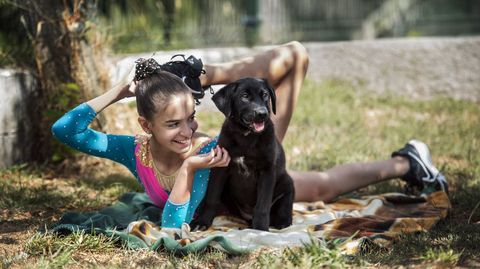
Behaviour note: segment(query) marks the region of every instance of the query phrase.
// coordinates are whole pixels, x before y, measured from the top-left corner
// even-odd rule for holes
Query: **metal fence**
[[[415,35],[420,36],[443,35],[464,35],[480,33],[480,0],[474,0],[310,0],[258,0],[259,11],[258,15],[261,21],[259,43],[276,43],[293,39],[305,41],[345,40],[351,39]],[[231,1],[205,0],[207,13],[201,12],[197,14],[200,18],[194,28],[199,29],[206,42],[213,44],[220,42],[242,42],[246,14],[242,9],[241,1]],[[365,32],[369,26],[375,29],[374,35]]]
[[[274,44],[294,39],[302,41],[322,41],[407,36],[438,36],[475,35],[480,34],[480,0],[295,0],[191,0],[160,0],[156,2],[174,2],[174,14],[170,14],[171,22],[169,30],[173,47],[198,47],[243,45],[252,33],[251,29],[257,27],[255,44]],[[163,25],[150,18],[151,23],[147,27],[157,28],[157,32],[151,29],[142,29],[135,34],[148,43],[149,38],[158,43],[162,40],[159,33]],[[146,17],[164,17],[168,15],[162,8],[144,13]],[[256,24],[258,18],[260,23]]]

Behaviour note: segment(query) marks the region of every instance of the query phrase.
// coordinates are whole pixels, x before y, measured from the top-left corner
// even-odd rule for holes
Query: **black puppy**
[[[237,215],[250,222],[253,229],[268,230],[270,226],[280,229],[292,225],[292,210],[294,195],[293,183],[285,168],[285,155],[282,147],[276,138],[273,124],[270,118],[270,100],[272,104],[272,111],[275,115],[275,93],[266,80],[253,78],[243,78],[225,86],[216,93],[212,98],[215,104],[226,117],[220,133],[218,144],[228,150],[232,160],[227,168],[212,168],[206,196],[199,212],[199,216],[192,224],[192,228],[203,230],[210,226],[222,202],[226,206],[230,213]]]

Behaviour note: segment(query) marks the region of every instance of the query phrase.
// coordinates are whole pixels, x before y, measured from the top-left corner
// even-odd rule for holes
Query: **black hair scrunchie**
[[[147,77],[160,71],[161,71],[161,65],[156,62],[153,58],[146,59],[142,58],[140,58],[134,62],[136,63],[135,70],[135,75],[133,80],[136,82],[146,78]]]
[[[134,81],[139,81],[161,71],[165,71],[174,74],[183,80],[185,84],[189,87],[197,105],[201,103],[199,100],[203,98],[205,94],[205,90],[210,89],[210,91],[213,95],[213,91],[210,86],[202,87],[199,79],[200,75],[205,73],[201,59],[197,58],[192,55],[187,58],[182,54],[177,54],[172,57],[170,61],[162,65],[158,64],[153,58],[146,59],[140,58],[134,62],[136,63]],[[179,56],[183,58],[183,60],[173,60],[174,58]]]

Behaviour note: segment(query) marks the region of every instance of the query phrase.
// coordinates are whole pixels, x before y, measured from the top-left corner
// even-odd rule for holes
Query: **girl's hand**
[[[219,146],[218,145],[209,152],[204,154],[197,155],[201,148],[205,145],[211,141],[206,141],[208,142],[203,143],[195,153],[195,154],[187,158],[184,163],[189,171],[193,172],[198,169],[206,168],[219,167],[227,167],[231,159],[226,149]]]
[[[123,86],[121,92],[122,90],[121,96],[122,94],[122,98],[130,97],[134,97],[135,96],[135,92],[137,88],[137,83],[133,81],[131,81],[130,84]]]
[[[195,153],[184,160],[180,171],[176,178],[175,183],[169,196],[169,200],[175,203],[182,203],[186,201],[190,198],[194,178],[194,174],[197,169],[217,167],[227,167],[230,161],[230,157],[227,151],[223,148],[217,146],[208,153],[197,155],[199,150],[212,140],[203,143]]]
[[[137,87],[137,83],[133,81],[133,79],[135,75],[135,66],[133,66],[133,67],[128,74],[124,77],[122,79],[120,83],[121,86],[122,84],[121,97],[121,98],[132,97],[136,96],[135,95],[135,92]]]

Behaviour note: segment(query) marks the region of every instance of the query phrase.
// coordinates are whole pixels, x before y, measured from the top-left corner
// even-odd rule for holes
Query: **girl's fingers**
[[[216,165],[217,162],[218,164],[218,159],[215,157],[213,157],[208,164],[209,167],[212,168],[210,167],[215,167]]]
[[[208,164],[211,167],[215,167],[219,161],[220,159],[221,161],[221,154],[219,154],[218,150],[218,146],[214,147],[216,148],[213,148],[211,152],[212,152],[214,156],[213,157]]]
[[[229,155],[226,162],[226,166],[228,166],[231,160],[231,158]]]
[[[232,157],[228,156],[225,162],[225,166],[228,166],[231,160],[231,158]]]
[[[216,151],[216,159],[221,160],[223,157],[223,152],[220,146],[217,145],[215,149]]]
[[[227,166],[228,166],[229,161],[230,157],[227,151],[225,151],[227,150],[223,148],[221,149],[223,154],[221,161],[222,165]]]
[[[214,154],[214,161],[218,162],[216,161],[221,160],[222,156],[222,153],[220,149],[219,151],[219,146],[216,146],[216,147],[212,149],[212,151]]]
[[[132,81],[128,86],[128,90],[132,95],[136,95],[135,94],[137,87],[137,83]]]
[[[214,163],[216,158],[215,157],[215,149],[212,149],[208,154],[205,159],[207,165],[210,166]]]
[[[228,166],[230,160],[230,156],[229,156],[227,151],[223,148],[219,148],[219,150],[218,151],[222,153],[217,155],[215,158],[216,160],[213,164],[212,162],[212,167],[224,167]]]
[[[216,154],[214,149],[212,149],[208,154],[208,158],[210,161],[214,161],[215,160],[215,156]]]
[[[206,168],[219,167],[227,167],[231,159],[226,149],[221,147],[217,145],[216,147],[210,150],[210,152],[204,154],[196,155],[199,159],[197,159],[199,163],[200,166],[202,166]],[[212,140],[202,143],[206,144],[210,142]],[[200,148],[204,146],[203,144]]]

